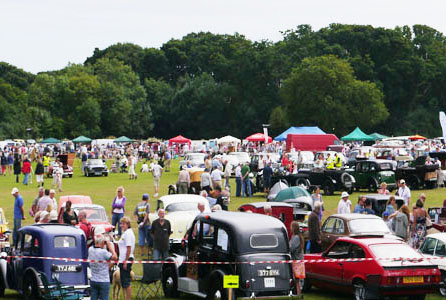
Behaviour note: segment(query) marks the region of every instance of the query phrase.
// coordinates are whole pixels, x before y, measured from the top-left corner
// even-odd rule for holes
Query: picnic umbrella
[[[264,142],[265,140],[265,135],[262,133],[256,133],[247,137],[246,140],[254,142]],[[268,143],[271,143],[272,141],[272,137],[268,136]]]
[[[428,138],[419,135],[417,134],[408,138],[413,141],[416,140],[425,140]]]
[[[125,136],[122,136],[114,140],[115,143],[129,143],[133,142],[133,140]]]
[[[51,144],[56,144],[62,142],[58,139],[54,138],[46,138],[48,139],[44,139],[42,142],[42,143]]]
[[[307,190],[304,188],[296,186],[294,186],[282,190],[279,192],[273,201],[276,202],[283,202],[287,200],[294,199],[296,199],[300,197],[307,197],[305,196],[311,197]]]
[[[89,138],[84,136],[80,136],[72,140],[75,143],[90,143],[92,140]]]

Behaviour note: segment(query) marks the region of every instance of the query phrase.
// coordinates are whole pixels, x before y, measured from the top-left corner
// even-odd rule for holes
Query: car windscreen
[[[392,164],[390,163],[383,163],[379,165],[381,170],[392,170]]]
[[[413,258],[415,259],[424,257],[421,254],[406,244],[380,244],[376,245],[371,245],[370,248],[374,254],[377,258],[390,259],[409,258]]]
[[[54,247],[57,248],[76,248],[76,239],[72,236],[56,236],[54,239]]]
[[[78,216],[80,211],[84,211],[85,212],[87,217],[87,221],[92,222],[98,222],[107,221],[107,217],[106,214],[105,209],[101,208],[74,208],[74,210]]]
[[[250,237],[250,244],[251,248],[257,249],[260,248],[264,249],[266,248],[270,249],[278,247],[278,239],[276,235],[272,234],[252,234]]]
[[[186,156],[185,160],[204,160],[204,155],[202,154],[190,154]]]
[[[103,165],[103,161],[99,159],[90,159],[88,162],[88,164],[93,165]]]
[[[349,220],[348,224],[351,234],[355,234],[380,233],[389,233],[389,229],[386,224],[382,219],[374,218],[366,218],[362,219],[363,218],[359,219]]]
[[[181,202],[179,203],[173,203],[168,205],[165,209],[165,211],[169,213],[173,212],[184,211],[193,211],[197,210],[198,212],[197,203],[195,202]]]

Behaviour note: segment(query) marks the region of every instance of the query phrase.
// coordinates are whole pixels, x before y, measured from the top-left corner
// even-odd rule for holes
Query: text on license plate
[[[405,276],[407,277],[403,277],[403,283],[423,283],[424,281],[424,277],[422,276]]]
[[[267,288],[274,288],[275,286],[275,278],[273,277],[268,277],[264,278],[264,287]]]
[[[55,265],[54,267],[54,271],[57,272],[77,272],[77,266],[75,265]]]

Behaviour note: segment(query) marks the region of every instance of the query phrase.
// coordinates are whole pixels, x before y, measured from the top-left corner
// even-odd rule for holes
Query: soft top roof
[[[55,236],[58,235],[67,235],[80,236],[84,234],[83,231],[73,226],[64,224],[55,224],[49,223],[47,224],[37,224],[25,226],[20,229],[20,231],[24,231],[25,230],[31,232]]]

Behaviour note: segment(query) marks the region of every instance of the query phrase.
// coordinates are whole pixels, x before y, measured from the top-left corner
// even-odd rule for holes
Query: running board
[[[199,292],[194,292],[186,290],[185,290],[178,288],[178,291],[181,292],[197,296],[201,298],[206,298],[207,296],[206,294]]]

